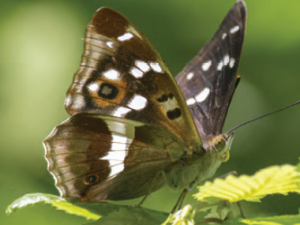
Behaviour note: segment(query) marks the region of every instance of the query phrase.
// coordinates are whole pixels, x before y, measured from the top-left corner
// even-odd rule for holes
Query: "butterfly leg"
[[[237,205],[238,205],[241,217],[245,219],[246,218],[241,206],[240,202],[238,200]]]
[[[179,197],[171,212],[171,214],[172,214],[178,210],[180,210],[182,206],[182,204],[186,195],[189,190],[188,188],[184,188]]]
[[[146,194],[138,204],[134,205],[129,205],[128,208],[135,208],[141,206],[149,195],[150,194]]]
[[[184,188],[175,204],[171,211],[171,214],[175,213],[176,211],[181,209],[183,202],[187,193],[190,189],[191,188]],[[165,181],[169,186],[170,187],[174,189],[178,188],[171,182],[169,180],[167,177],[166,173],[163,171],[161,172],[163,177]]]

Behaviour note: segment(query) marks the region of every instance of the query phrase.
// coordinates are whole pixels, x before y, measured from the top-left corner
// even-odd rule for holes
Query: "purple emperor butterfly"
[[[110,8],[100,8],[87,26],[84,51],[81,64],[67,93],[65,109],[72,116],[54,129],[44,142],[49,171],[54,177],[62,197],[77,197],[87,201],[122,200],[146,196],[166,185],[174,189],[183,189],[211,177],[222,162],[228,160],[233,134],[222,134],[222,128],[230,102],[239,79],[236,74],[244,40],[246,17],[246,7],[244,2],[240,0],[230,10],[213,37],[177,77],[175,81],[161,57],[145,36],[126,18]]]

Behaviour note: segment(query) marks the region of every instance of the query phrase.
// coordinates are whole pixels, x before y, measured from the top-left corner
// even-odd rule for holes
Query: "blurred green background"
[[[102,6],[109,6],[120,12],[132,21],[150,40],[161,54],[174,76],[196,55],[201,48],[213,35],[221,21],[235,1],[231,0],[204,1],[192,0],[179,1],[179,0],[152,1],[128,0],[117,1],[105,0],[21,1],[16,0],[0,2],[0,59],[1,142],[0,175],[1,181],[0,224],[85,224],[85,219],[69,215],[48,206],[40,205],[21,210],[9,216],[4,215],[5,207],[17,198],[25,194],[38,192],[54,194],[58,194],[53,179],[47,170],[42,142],[52,129],[68,117],[63,106],[65,94],[79,65],[83,47],[84,29],[95,11]],[[247,0],[248,19],[245,43],[239,70],[242,79],[231,105],[224,130],[225,131],[243,122],[279,108],[300,99],[300,13],[300,0],[275,1]],[[237,130],[230,160],[218,169],[216,176],[235,170],[240,174],[252,174],[261,168],[276,164],[296,164],[300,155],[299,135],[300,131],[300,105]],[[247,217],[268,215],[296,214],[300,205],[300,195],[291,194],[286,197],[277,195],[264,198],[262,204],[241,202]],[[179,194],[166,188],[151,195],[145,203],[145,207],[166,211],[170,211]],[[188,195],[186,202],[194,203],[191,195],[194,191]],[[132,205],[138,201],[130,201]]]

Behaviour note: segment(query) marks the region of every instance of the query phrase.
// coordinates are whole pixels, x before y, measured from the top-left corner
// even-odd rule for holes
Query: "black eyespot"
[[[102,83],[100,87],[100,90],[98,92],[99,97],[106,98],[104,99],[109,99],[111,100],[116,98],[118,94],[118,90],[114,85],[107,83]]]
[[[175,108],[175,109],[167,111],[167,115],[169,119],[173,120],[180,117],[181,115],[181,110],[179,108]]]
[[[168,96],[165,94],[164,94],[159,98],[156,100],[159,102],[164,102],[168,100]]]
[[[173,93],[169,93],[168,97],[169,95],[169,99],[173,99],[174,95]]]
[[[87,176],[85,180],[86,183],[88,184],[92,184],[97,181],[97,176],[93,175],[89,176]]]

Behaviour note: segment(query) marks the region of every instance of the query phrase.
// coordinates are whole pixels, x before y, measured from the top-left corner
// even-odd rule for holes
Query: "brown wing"
[[[172,163],[177,160],[184,154],[183,145],[179,139],[174,135],[166,130],[153,126],[125,119],[87,114],[79,114],[72,117],[54,129],[44,142],[48,164],[48,169],[55,178],[57,187],[60,191],[62,197],[80,197],[85,200],[95,201],[132,199],[149,194],[149,184],[154,185],[151,189],[152,192],[160,188],[165,183],[159,173]]]
[[[246,4],[242,1],[237,1],[228,13],[213,37],[201,50],[197,56],[190,62],[186,66],[181,73],[179,73],[176,79],[194,119],[203,143],[208,136],[215,136],[222,133],[222,129],[230,102],[238,82],[237,70],[242,50],[246,27]]]
[[[129,21],[119,13],[111,9],[105,7],[98,10],[88,25],[86,32],[85,44],[85,48],[80,68],[75,75],[71,86],[68,91],[65,103],[65,108],[70,115],[74,115],[82,112],[89,113],[107,115],[135,120],[148,124],[154,124],[167,129],[177,135],[188,147],[192,146],[200,149],[201,142],[189,110],[181,93],[176,83],[165,64],[155,49],[141,32]]]

